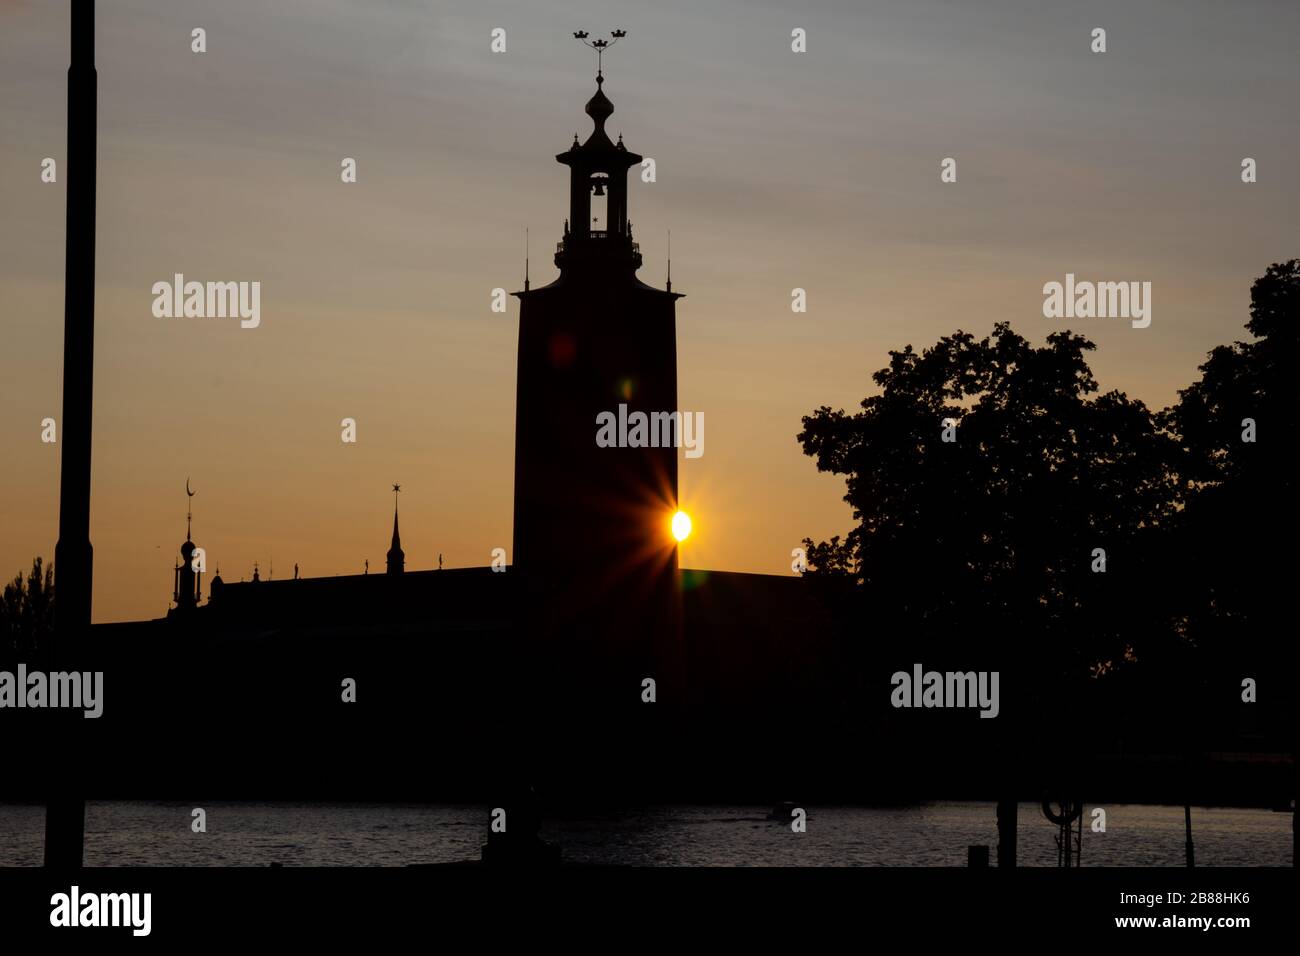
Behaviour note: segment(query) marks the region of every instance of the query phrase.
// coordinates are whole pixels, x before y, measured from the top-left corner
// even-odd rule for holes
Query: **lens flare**
[[[677,541],[684,541],[690,534],[692,530],[692,522],[690,517],[685,511],[678,511],[672,518],[671,526],[672,534]]]

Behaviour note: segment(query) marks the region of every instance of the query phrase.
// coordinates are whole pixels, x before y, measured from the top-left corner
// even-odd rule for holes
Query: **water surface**
[[[113,800],[88,804],[85,861],[88,866],[265,866],[275,862],[288,866],[402,865],[476,860],[486,835],[486,806],[208,802],[196,804]],[[717,866],[965,866],[968,844],[997,844],[994,804],[973,802],[935,802],[900,808],[807,806],[807,832],[794,834],[788,824],[766,820],[770,806],[658,806],[546,821],[543,836],[561,844],[566,861],[603,864]],[[1115,804],[1106,806],[1106,833],[1091,832],[1092,806],[1087,807],[1083,840],[1083,866],[1183,866],[1184,860],[1183,807]],[[1239,808],[1192,808],[1196,859],[1198,866],[1291,866],[1291,814]],[[0,804],[0,866],[37,866],[42,862],[44,807]],[[1055,830],[1035,804],[1021,804],[1018,829],[1021,866],[1056,866]],[[207,811],[207,833],[191,832],[191,812],[196,805]]]

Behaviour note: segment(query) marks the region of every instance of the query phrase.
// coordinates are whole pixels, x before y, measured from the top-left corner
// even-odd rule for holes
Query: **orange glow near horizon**
[[[673,536],[678,542],[682,542],[691,534],[692,528],[692,518],[684,511],[679,510],[674,515],[672,519],[671,526]]]
[[[185,478],[192,476],[194,541],[231,584],[278,559],[306,579],[382,571],[393,525],[392,478],[402,476],[401,535],[406,570],[487,566],[498,547],[512,554],[519,329],[517,299],[495,314],[485,293],[525,270],[532,228],[531,286],[538,290],[558,274],[542,249],[563,237],[570,182],[555,153],[590,130],[591,63],[541,3],[512,5],[519,50],[491,57],[464,17],[431,15],[425,4],[328,5],[328,15],[289,19],[264,6],[236,2],[239,40],[223,70],[207,72],[175,37],[188,18],[130,3],[101,6],[92,478],[93,622],[154,620],[171,606],[177,549],[187,536]],[[928,347],[959,327],[981,338],[1003,319],[1036,343],[1067,326],[1042,315],[1044,282],[1063,278],[1152,280],[1160,304],[1148,329],[1101,319],[1067,323],[1098,346],[1087,358],[1098,384],[1158,409],[1173,402],[1214,347],[1243,338],[1251,282],[1293,248],[1300,194],[1283,175],[1246,185],[1222,146],[1268,129],[1275,156],[1300,151],[1300,126],[1275,122],[1292,103],[1286,83],[1239,83],[1241,75],[1289,77],[1300,6],[1257,29],[1224,4],[1178,11],[1186,35],[1222,37],[1214,60],[1191,69],[1180,44],[1147,44],[1122,77],[1167,138],[1133,143],[1107,96],[1113,79],[1081,54],[1055,70],[1017,44],[1055,51],[1073,28],[1070,10],[1043,10],[1009,40],[976,5],[950,4],[948,29],[925,29],[910,3],[837,4],[833,42],[853,56],[814,54],[818,71],[772,40],[773,23],[734,0],[718,5],[618,5],[641,23],[604,86],[628,146],[677,171],[653,185],[629,171],[627,204],[643,257],[639,280],[662,289],[672,227],[677,359],[674,407],[708,414],[707,448],[668,475],[647,474],[607,521],[628,549],[608,570],[612,582],[662,566],[790,576],[793,548],[853,529],[844,476],[819,470],[797,439],[803,418],[822,406],[856,412],[895,349]],[[0,2],[0,115],[17,118],[0,143],[5,182],[0,277],[7,333],[0,363],[6,406],[0,421],[0,584],[52,560],[59,529],[67,169],[43,183],[37,162],[66,143],[67,5]],[[178,273],[193,281],[260,281],[265,292],[256,329],[229,318],[154,317],[152,285]],[[957,184],[940,184],[938,163],[955,142],[975,151]],[[576,375],[581,343],[557,330],[546,355]],[[1166,20],[1156,5],[1134,5],[1127,30],[1155,36]],[[352,141],[382,144],[359,156],[359,182],[343,185],[339,163]],[[610,381],[610,403],[644,394],[648,383],[624,372]],[[676,511],[701,518],[683,542],[671,533]],[[809,315],[789,311],[794,286],[807,289]],[[58,419],[58,442],[41,441],[46,417]],[[343,418],[355,421],[357,442],[341,441]]]

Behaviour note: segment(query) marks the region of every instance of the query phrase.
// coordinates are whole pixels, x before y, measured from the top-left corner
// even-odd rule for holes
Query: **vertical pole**
[[[1190,802],[1185,804],[1185,832],[1186,864],[1188,868],[1194,868],[1194,848],[1192,834],[1191,811]]]
[[[1084,814],[1086,810],[1086,806],[1081,800],[1080,813],[1078,823],[1078,830],[1076,846],[1076,867],[1082,867],[1081,859],[1082,837],[1084,822]]]
[[[997,818],[998,834],[997,863],[999,867],[1016,867],[1017,839],[1017,823],[1018,805],[1015,799],[999,800],[997,807]]]
[[[97,119],[97,80],[94,59],[94,0],[71,0],[71,57],[68,71],[66,233],[64,346],[59,536],[55,551],[56,586],[55,635],[51,667],[65,663],[88,633],[91,618],[92,550],[89,535],[93,373]],[[55,759],[54,789],[47,801],[45,857],[46,867],[79,868],[82,864],[85,809],[84,794],[75,768],[65,759]],[[57,728],[56,741],[80,729],[76,711],[54,709],[50,725]],[[59,746],[66,753],[77,754],[76,746]]]

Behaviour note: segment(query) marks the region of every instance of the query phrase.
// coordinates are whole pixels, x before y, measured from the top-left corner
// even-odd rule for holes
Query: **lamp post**
[[[55,552],[56,596],[53,662],[66,662],[73,649],[85,639],[91,621],[92,550],[89,538],[93,372],[97,107],[97,79],[94,61],[94,0],[73,0],[71,7],[71,58],[68,72],[66,237],[64,349],[59,534]],[[82,863],[85,809],[84,796],[76,768],[56,760],[57,772],[47,804],[45,856],[46,867],[79,868]],[[60,737],[74,732],[76,711],[55,709],[50,722]]]

